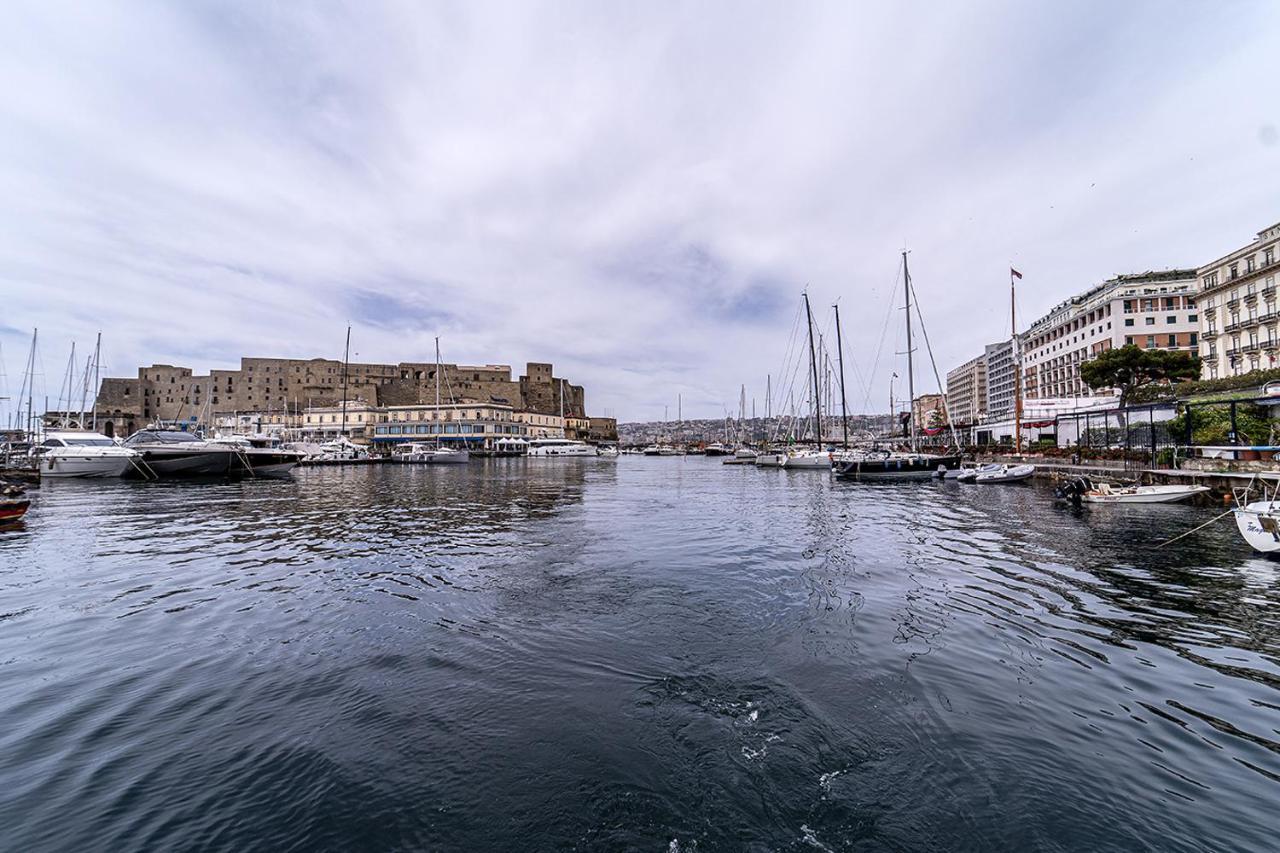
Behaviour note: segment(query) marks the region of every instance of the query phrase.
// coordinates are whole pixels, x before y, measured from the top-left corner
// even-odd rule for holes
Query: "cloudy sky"
[[[901,314],[890,309],[902,247],[910,247],[912,270],[941,372],[1008,334],[1007,267],[1025,273],[1018,309],[1030,320],[1064,298],[1116,273],[1202,264],[1244,243],[1280,217],[1280,4],[1220,2],[546,3],[36,2],[0,8],[0,343],[11,396],[20,383],[31,327],[41,328],[38,391],[56,397],[71,340],[86,348],[101,329],[108,373],[131,376],[140,362],[233,368],[241,355],[340,357],[347,323],[361,361],[429,360],[438,334],[449,362],[554,361],[558,372],[587,385],[589,408],[627,420],[659,419],[681,393],[685,415],[718,416],[735,405],[742,382],[763,409],[765,374],[778,373],[806,285],[826,327],[830,304],[841,302],[855,409],[885,409]]]

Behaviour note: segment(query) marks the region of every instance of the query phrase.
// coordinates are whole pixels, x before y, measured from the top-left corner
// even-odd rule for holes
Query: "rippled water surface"
[[[1280,813],[1280,564],[1253,557],[1227,520],[1161,550],[1155,545],[1212,517],[1214,510],[1180,507],[1072,509],[1055,506],[1043,486],[851,485],[811,473],[720,466],[715,459],[626,457],[614,460],[489,460],[464,467],[299,470],[291,481],[224,484],[45,483],[24,525],[0,536],[0,847],[13,850],[162,849],[744,850],[951,849],[1275,850]]]

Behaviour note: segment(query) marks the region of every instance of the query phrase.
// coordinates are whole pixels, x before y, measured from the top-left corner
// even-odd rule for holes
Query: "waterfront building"
[[[565,419],[558,414],[549,414],[527,411],[514,411],[513,420],[526,426],[527,434],[530,438],[565,438]]]
[[[434,442],[475,450],[495,450],[497,442],[529,438],[527,424],[517,421],[512,406],[492,403],[449,403],[451,404],[394,406],[377,411],[369,436],[374,445],[391,445],[408,442]]]
[[[267,415],[340,404],[342,398],[381,407],[435,402],[437,364],[405,362],[396,364],[348,363],[344,393],[344,363],[330,359],[281,359],[245,357],[239,370],[211,370],[208,375],[196,376],[190,368],[163,364],[139,368],[136,378],[106,378],[101,383],[95,406],[99,423],[108,434],[127,435],[153,421],[208,420],[211,413],[262,412]],[[551,363],[527,363],[526,374],[513,381],[509,365],[475,366],[448,364],[438,365],[440,390],[453,401],[493,403],[545,414],[564,413],[586,417],[584,388],[554,375]]]
[[[947,408],[952,423],[958,426],[969,426],[980,422],[987,410],[987,361],[984,353],[972,359],[947,373],[946,390]]]
[[[1013,417],[1015,405],[1015,376],[1014,341],[1009,340],[987,345],[983,356],[986,364],[987,388],[987,411],[985,420],[997,421]]]
[[[1024,400],[1063,399],[1100,396],[1107,392],[1091,389],[1081,381],[1079,366],[1102,352],[1130,344],[1146,349],[1178,350],[1198,354],[1200,323],[1195,286],[1196,270],[1176,269],[1166,271],[1119,275],[1057,305],[1021,334]]]
[[[331,406],[310,407],[304,410],[301,417],[301,433],[304,440],[323,443],[344,436],[356,443],[364,443],[368,437],[368,429],[381,418],[383,410],[363,402],[349,402],[343,408],[342,404]]]
[[[595,443],[615,443],[619,440],[617,419],[609,417],[589,417],[588,440]]]
[[[1204,266],[1197,271],[1200,284],[1201,317],[1200,332],[1205,344],[1202,356],[1205,378],[1213,379],[1239,375],[1252,371],[1280,366],[1280,316],[1277,312],[1276,278],[1280,268],[1280,222],[1260,232],[1249,244]]]
[[[942,394],[935,393],[917,396],[912,404],[912,416],[918,429],[932,429],[942,426],[947,423],[944,405],[944,398]]]

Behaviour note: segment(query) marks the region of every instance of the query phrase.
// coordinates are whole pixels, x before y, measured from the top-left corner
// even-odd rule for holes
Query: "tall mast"
[[[440,401],[440,382],[441,360],[438,335],[435,339],[436,360],[435,383],[435,401],[436,411],[435,416],[438,420],[441,416],[439,411]]]
[[[1012,266],[1010,272],[1011,302],[1011,354],[1014,364],[1015,402],[1015,455],[1021,455],[1021,417],[1022,413],[1020,351],[1018,344],[1016,329],[1016,319],[1015,276]]]
[[[91,357],[86,356],[86,363],[82,379],[82,392],[79,410],[79,414],[78,429],[83,430],[85,427],[85,413],[87,400],[90,371],[92,364]]]
[[[59,425],[60,429],[67,429],[69,425],[67,417],[70,408],[74,377],[76,344],[73,340],[71,347],[69,359],[59,391],[58,404],[60,410]]]
[[[27,439],[31,441],[32,429],[34,422],[33,403],[34,367],[38,336],[38,328],[34,328],[31,347],[29,355],[26,385],[27,395],[27,406],[26,433]]]
[[[847,449],[848,443],[847,402],[845,388],[845,378],[843,362],[842,337],[838,304],[833,305],[835,313],[835,321],[837,336],[837,345],[839,372],[839,384],[842,412],[843,447]]]
[[[100,330],[97,335],[97,340],[95,348],[93,378],[93,399],[92,428],[95,432],[97,428],[96,417],[96,399],[99,389],[101,333]]]
[[[911,292],[907,255],[907,250],[902,250],[906,320],[908,379],[910,432],[910,445],[913,452],[917,451],[917,428],[914,409],[915,401],[913,363],[913,349],[911,319]]]
[[[817,444],[819,451],[822,447],[821,414],[819,395],[820,390],[813,331],[813,320],[808,296],[806,291],[804,297],[808,329],[808,338],[811,361],[811,366],[813,385],[813,397],[815,413],[815,427]]]
[[[766,412],[765,416],[767,421],[772,419],[772,401],[771,378],[771,374],[767,374],[766,385],[766,397],[765,406]]]
[[[351,327],[348,326],[346,337],[346,343],[344,351],[343,373],[342,380],[342,405],[340,437],[346,435],[347,411],[348,369],[349,362],[350,340]]]

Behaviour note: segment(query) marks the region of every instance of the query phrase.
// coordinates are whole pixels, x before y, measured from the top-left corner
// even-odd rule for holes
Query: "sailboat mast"
[[[910,445],[913,452],[917,451],[917,427],[914,409],[915,400],[914,387],[913,356],[912,328],[911,323],[911,296],[910,279],[908,266],[907,251],[903,250],[902,254],[903,264],[906,323],[908,379],[910,435]]]
[[[440,401],[440,382],[441,360],[438,335],[435,339],[436,362],[435,379],[435,401],[436,411],[435,416],[438,420],[441,416],[439,411]]]
[[[101,335],[100,330],[97,335],[97,340],[95,348],[93,376],[93,395],[92,428],[95,432],[97,428],[96,415],[97,411],[96,398],[99,390]]]
[[[1021,454],[1021,426],[1022,404],[1021,387],[1022,381],[1020,361],[1020,350],[1018,343],[1016,329],[1016,296],[1014,271],[1011,266],[1010,273],[1011,301],[1011,354],[1014,364],[1015,404],[1015,455]]]
[[[813,331],[813,319],[808,296],[806,291],[804,298],[808,329],[808,338],[811,361],[811,368],[813,383],[813,397],[815,413],[815,426],[817,445],[820,451],[822,444],[821,421],[821,413],[819,395],[819,382]]]
[[[34,328],[32,342],[28,360],[27,379],[27,404],[26,435],[29,442],[31,439],[34,422],[33,403],[34,368],[38,337],[38,328]]]
[[[344,351],[343,373],[342,380],[342,404],[340,436],[345,436],[347,431],[348,368],[349,364],[350,339],[351,327],[348,326]]]
[[[845,386],[845,377],[843,361],[842,336],[838,304],[833,305],[835,313],[835,321],[837,337],[837,349],[839,373],[839,386],[841,401],[842,414],[841,418],[843,435],[843,447],[848,449],[848,437],[847,404]]]

